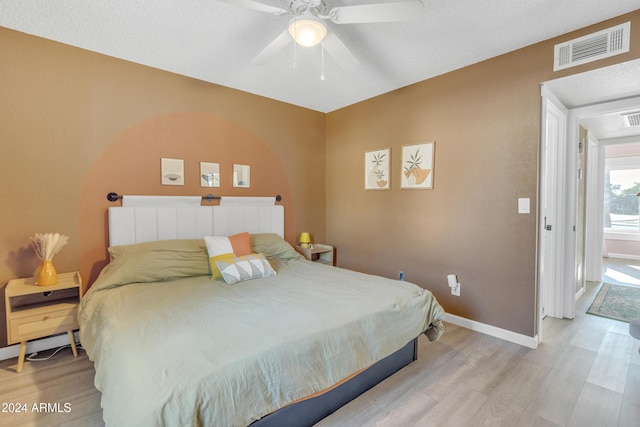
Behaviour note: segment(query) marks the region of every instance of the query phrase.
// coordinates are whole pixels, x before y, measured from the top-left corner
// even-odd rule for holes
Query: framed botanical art
[[[375,150],[365,152],[365,190],[390,190],[390,164],[391,148],[386,148],[384,149]]]
[[[406,145],[402,147],[402,158],[401,189],[433,189],[434,163],[435,142],[432,141],[423,143],[411,145]]]
[[[201,187],[220,187],[220,178],[219,163],[200,162],[201,182]]]

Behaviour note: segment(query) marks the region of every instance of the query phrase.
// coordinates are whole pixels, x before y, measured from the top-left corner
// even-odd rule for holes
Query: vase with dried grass
[[[53,257],[65,246],[69,239],[68,236],[57,233],[38,233],[30,237],[30,243],[36,254],[41,261],[41,266],[39,271],[37,284],[40,286],[50,286],[57,283],[57,274],[52,262]]]

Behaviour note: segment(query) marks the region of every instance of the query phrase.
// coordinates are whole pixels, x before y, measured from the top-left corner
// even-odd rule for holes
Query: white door
[[[562,240],[564,212],[564,190],[565,152],[567,133],[567,117],[566,110],[543,86],[542,99],[541,160],[540,176],[541,178],[540,197],[539,285],[539,316],[538,333],[540,340],[542,317],[547,316],[562,318],[563,260]]]

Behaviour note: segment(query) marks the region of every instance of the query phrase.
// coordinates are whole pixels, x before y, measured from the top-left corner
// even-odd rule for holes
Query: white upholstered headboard
[[[123,245],[160,240],[201,238],[206,235],[226,236],[246,231],[253,233],[275,233],[284,238],[284,205],[273,205],[269,206],[208,206],[186,207],[108,207],[109,223],[109,246]]]

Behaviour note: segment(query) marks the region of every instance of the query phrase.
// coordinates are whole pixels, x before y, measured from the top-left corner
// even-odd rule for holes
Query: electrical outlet
[[[451,294],[455,296],[460,296],[460,283],[457,283],[457,286],[452,288],[451,289]]]

